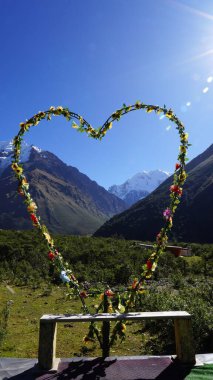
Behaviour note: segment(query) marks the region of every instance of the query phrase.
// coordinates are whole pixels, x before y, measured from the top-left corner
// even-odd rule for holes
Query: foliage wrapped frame
[[[51,107],[46,111],[39,112],[25,122],[20,123],[20,129],[13,141],[14,153],[11,167],[15,173],[18,183],[18,192],[23,197],[32,222],[33,226],[39,230],[47,243],[48,249],[48,258],[53,264],[62,281],[78,295],[81,301],[84,313],[90,313],[86,303],[87,292],[83,289],[74,275],[68,263],[64,261],[62,254],[55,247],[54,242],[46,226],[42,224],[41,219],[38,213],[38,208],[29,191],[29,184],[23,170],[23,166],[20,162],[21,144],[24,135],[31,127],[39,124],[41,120],[51,120],[52,116],[64,116],[68,122],[72,121],[72,127],[80,132],[86,132],[89,137],[101,140],[112,127],[114,121],[119,121],[122,116],[130,112],[143,109],[148,113],[154,112],[157,114],[162,114],[175,124],[179,134],[180,140],[179,152],[174,172],[173,183],[170,187],[170,202],[167,208],[163,211],[164,225],[156,237],[156,241],[153,247],[153,251],[147,261],[143,266],[140,276],[134,280],[132,284],[125,293],[116,295],[109,288],[103,293],[101,301],[97,308],[97,312],[109,312],[126,313],[133,310],[141,293],[145,292],[146,280],[151,278],[157,266],[158,261],[166,246],[168,239],[168,233],[172,227],[173,221],[173,217],[180,201],[183,191],[182,187],[187,177],[185,167],[187,150],[190,145],[188,142],[188,135],[183,124],[177,117],[172,110],[166,108],[153,105],[148,105],[138,101],[133,105],[126,105],[112,113],[102,126],[96,129],[91,126],[83,117],[61,106],[56,107]],[[95,336],[98,340],[102,349],[104,345],[104,331],[100,330],[93,321],[90,325],[88,333],[84,338],[84,342],[94,341]],[[123,320],[117,322],[112,331],[109,343],[110,347],[119,336],[123,341],[126,333],[126,326]],[[79,124],[74,121],[77,120]]]

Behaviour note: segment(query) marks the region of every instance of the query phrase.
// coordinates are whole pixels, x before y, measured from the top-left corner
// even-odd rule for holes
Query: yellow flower
[[[93,132],[93,129],[90,125],[87,129],[88,134],[89,133]]]
[[[58,106],[56,109],[58,110],[56,111],[62,112],[63,111],[63,107],[62,106]]]
[[[49,244],[52,240],[48,232],[43,232],[44,237],[45,237]]]
[[[146,111],[147,113],[151,113],[153,110],[153,108],[152,107],[148,107]]]
[[[185,141],[184,142],[188,141],[188,135],[189,137],[188,133],[184,133],[183,135],[182,133],[181,140],[181,141]]]
[[[63,107],[62,106],[58,106],[54,111],[54,113],[53,111],[54,115],[60,115],[63,111]]]
[[[179,180],[182,182],[184,182],[186,179],[187,175],[185,171],[183,171],[179,176]]]
[[[151,271],[152,270],[154,272],[157,266],[157,263],[155,261],[152,265]]]
[[[16,171],[17,174],[22,174],[23,173],[23,169],[19,166],[19,167]]]
[[[29,128],[31,125],[32,124],[25,122],[27,123],[22,122],[21,124],[20,122],[20,128],[25,131],[29,130]]]
[[[171,228],[173,224],[172,217],[170,217],[169,220],[168,226]]]
[[[91,338],[87,336],[86,335],[83,339],[83,343],[86,344],[91,343],[89,342],[94,342],[94,339]]]
[[[39,117],[44,118],[45,117],[45,113],[41,111],[39,113]]]
[[[159,108],[157,111],[157,114],[159,114],[163,112],[163,110]]]
[[[28,212],[34,212],[37,208],[37,206],[35,202],[31,202],[28,206],[27,208]]]
[[[22,177],[21,186],[24,187],[27,191],[29,187],[29,184],[26,179],[26,177],[24,177],[23,179]]]
[[[112,114],[112,117],[115,119],[119,119],[121,115],[121,110],[118,110]]]
[[[80,127],[74,122],[72,122],[72,126],[74,129],[78,129]]]
[[[135,104],[135,106],[137,109],[141,108],[141,102],[139,101],[138,100]]]
[[[144,289],[139,289],[138,292],[138,294],[142,294],[146,293],[146,290]]]
[[[21,175],[23,171],[23,168],[18,165],[17,163],[13,163],[11,166],[12,169],[19,175]]]
[[[111,121],[108,126],[108,129],[111,129],[113,125],[113,123]]]
[[[124,334],[126,330],[126,326],[123,322],[121,325],[121,330]]]
[[[182,144],[179,148],[181,152],[182,153],[186,153],[186,147],[183,145]]]
[[[172,111],[168,111],[165,115],[165,116],[170,119],[174,116],[173,115]]]
[[[108,307],[108,313],[112,313],[113,311],[112,305],[111,303]]]

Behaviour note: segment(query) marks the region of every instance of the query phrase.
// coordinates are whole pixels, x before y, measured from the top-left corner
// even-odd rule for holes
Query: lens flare
[[[207,83],[211,83],[213,80],[213,76],[209,76],[207,79]]]
[[[209,90],[208,86],[207,88],[206,86],[202,91],[204,94],[208,92]]]

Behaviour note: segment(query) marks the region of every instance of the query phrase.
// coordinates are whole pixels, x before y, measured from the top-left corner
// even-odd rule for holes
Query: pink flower
[[[159,244],[162,242],[162,237],[161,233],[158,233],[156,239]]]
[[[166,208],[163,213],[163,215],[167,221],[170,217],[171,217],[172,213],[170,209],[168,208]]]

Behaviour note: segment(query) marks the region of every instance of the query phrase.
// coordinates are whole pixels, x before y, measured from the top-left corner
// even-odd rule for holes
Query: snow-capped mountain
[[[126,207],[125,203],[92,180],[87,176],[74,167],[67,165],[51,152],[42,150],[32,145],[31,146],[23,142],[22,147],[21,161],[24,165],[26,178],[29,180],[31,193],[33,198],[38,206],[41,219],[47,226],[50,231],[56,233],[80,235],[92,234],[110,217],[123,211]],[[13,147],[11,142],[0,142],[0,229],[27,229],[32,228],[31,222],[22,198],[17,196],[17,186],[18,184],[10,165],[13,154]]]
[[[13,145],[12,141],[0,141],[0,176],[3,172],[11,163],[13,152]],[[22,144],[21,155],[20,159],[23,163],[28,161],[31,153],[33,149],[34,150],[38,152],[39,153],[43,152],[42,151],[41,149],[35,146],[27,144],[28,143],[24,142]]]
[[[108,191],[113,194],[125,201],[125,203],[129,206],[141,199],[145,197],[159,186],[163,181],[167,179],[170,174],[167,172],[160,170],[155,170],[153,171],[144,171],[136,174],[121,185],[114,185],[109,188]]]
[[[207,149],[192,160],[186,165],[187,179],[184,185],[183,193],[180,206],[175,214],[173,228],[170,234],[171,241],[188,242],[194,243],[209,244],[213,244],[213,235],[212,231],[213,219],[213,143]],[[124,212],[114,217],[105,223],[94,235],[97,237],[111,237],[116,234],[128,240],[152,241],[156,241],[156,235],[163,226],[163,210],[168,206],[169,200],[169,188],[173,182],[172,176],[163,183],[151,194]]]

